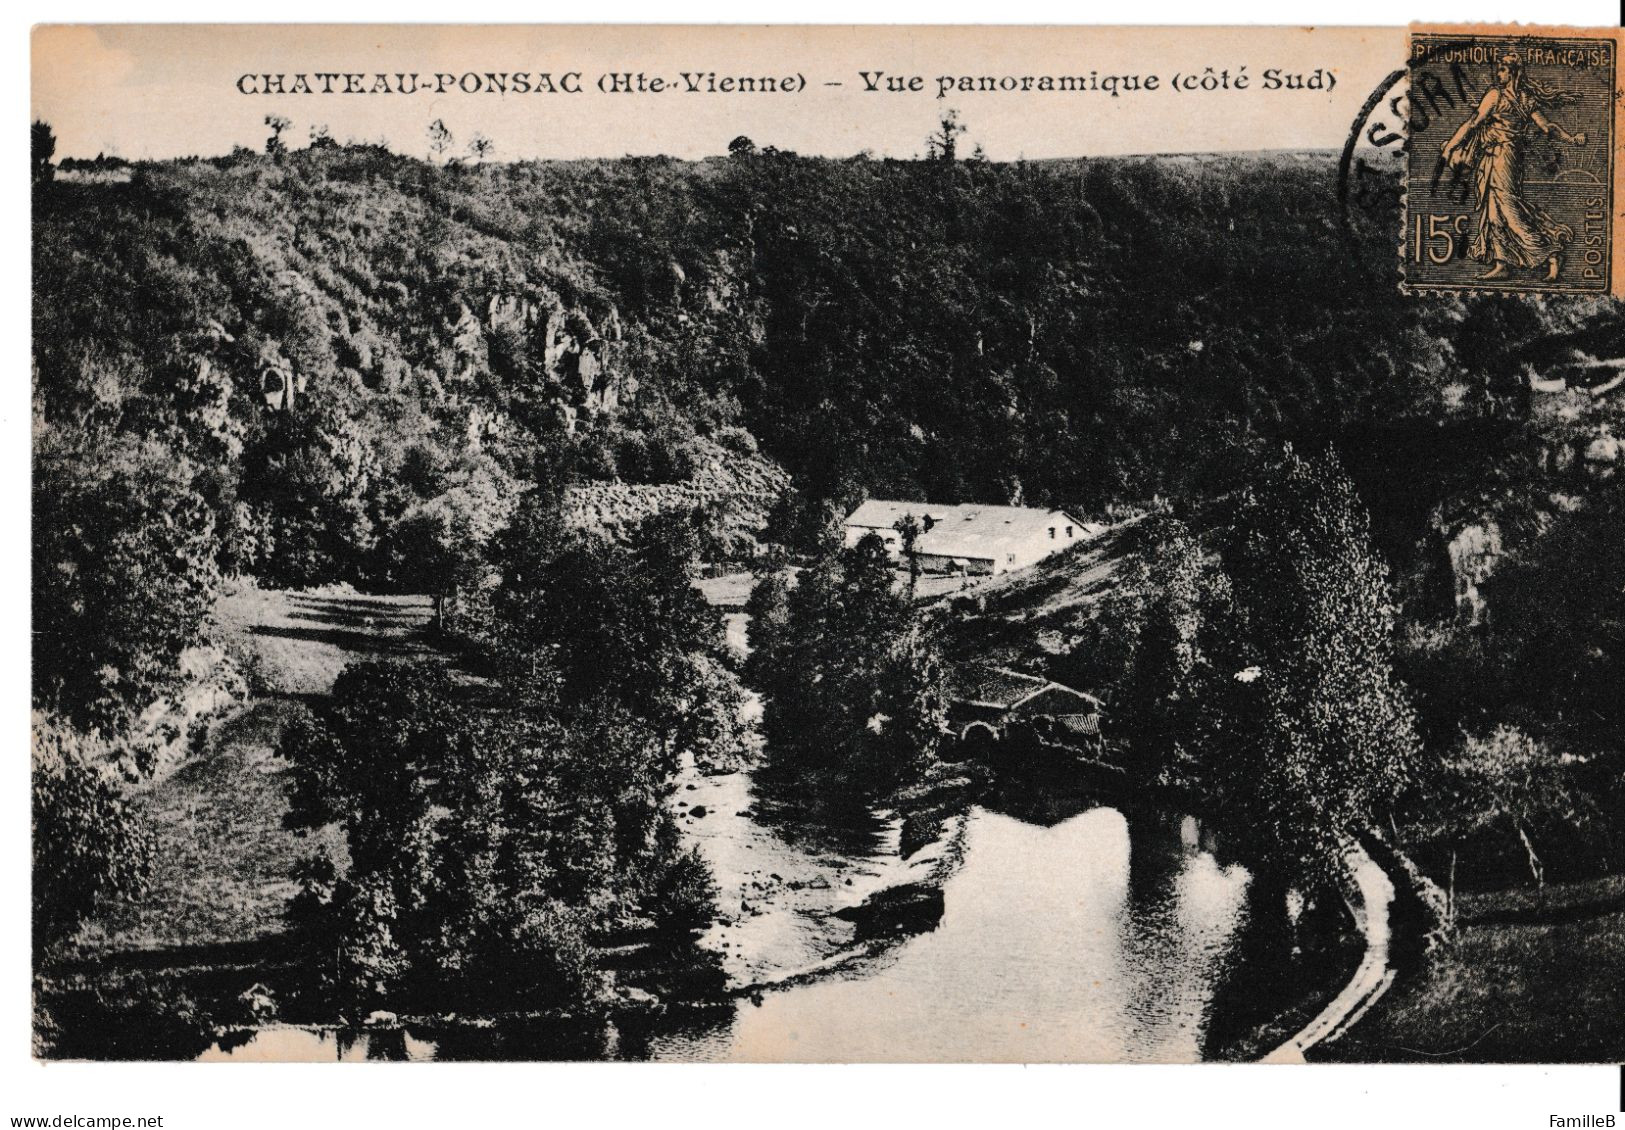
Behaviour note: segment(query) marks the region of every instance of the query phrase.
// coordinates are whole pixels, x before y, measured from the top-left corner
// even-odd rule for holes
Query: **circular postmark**
[[[1402,109],[1407,99],[1409,70],[1402,67],[1390,73],[1369,93],[1354,120],[1339,159],[1336,186],[1340,229],[1352,262],[1374,278],[1392,276],[1396,270],[1394,247],[1399,232],[1408,146],[1407,113]]]
[[[1369,93],[1354,120],[1339,159],[1336,187],[1341,232],[1353,261],[1372,277],[1399,282],[1404,252],[1404,213],[1410,176],[1415,174],[1411,140],[1444,114],[1459,111],[1468,101],[1471,88],[1461,63],[1448,61],[1443,43],[1422,46],[1405,64],[1391,72]],[[1465,206],[1471,186],[1459,167],[1451,167],[1439,152],[1430,171],[1430,189],[1446,193],[1457,205]],[[1451,240],[1453,254],[1466,249],[1463,227],[1451,225],[1437,237]]]

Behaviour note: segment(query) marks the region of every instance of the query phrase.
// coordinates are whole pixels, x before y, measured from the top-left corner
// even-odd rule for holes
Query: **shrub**
[[[192,486],[189,466],[155,445],[129,444],[88,452],[39,451],[34,480],[33,627],[36,701],[79,725],[106,735],[117,733],[148,705],[179,686],[181,654],[198,642],[220,587],[213,514]]]
[[[578,1012],[602,997],[606,982],[594,964],[582,914],[557,901],[546,898],[524,910],[511,940],[509,973],[514,1005],[532,1010],[555,1009]]]
[[[710,869],[696,848],[676,855],[665,868],[656,886],[651,909],[667,930],[680,932],[705,927],[715,919],[718,889]]]
[[[32,826],[33,929],[36,948],[66,937],[109,899],[135,897],[145,891],[153,847],[151,835],[109,773],[110,753],[105,742],[76,732],[59,720],[38,716],[33,725]]]

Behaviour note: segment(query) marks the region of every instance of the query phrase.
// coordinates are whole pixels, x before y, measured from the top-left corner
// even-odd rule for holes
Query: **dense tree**
[[[265,152],[270,155],[276,155],[286,152],[286,144],[282,139],[282,134],[293,125],[292,121],[283,115],[269,114],[264,117],[264,123],[272,132],[265,144]]]
[[[368,897],[379,906],[385,898],[405,929],[427,898],[427,860],[432,840],[431,783],[449,770],[460,724],[449,674],[438,664],[373,661],[348,666],[335,682],[331,703],[318,716],[290,729],[280,748],[293,767],[288,823],[297,830],[340,824],[346,838],[354,882],[364,878],[378,882]]]
[[[957,109],[949,109],[940,118],[937,130],[927,138],[927,154],[929,158],[950,163],[956,160],[959,136],[966,132],[967,128],[960,120]]]
[[[1609,482],[1595,491],[1587,502],[1555,517],[1548,528],[1502,565],[1486,584],[1491,622],[1485,644],[1495,659],[1489,670],[1477,668],[1492,683],[1502,720],[1544,729],[1563,745],[1587,753],[1619,750],[1625,727],[1625,599],[1618,579],[1625,574],[1625,487]]]
[[[617,785],[624,783],[586,757],[583,743],[559,727],[528,713],[487,715],[470,723],[461,735],[441,801],[452,814],[442,833],[437,864],[436,932],[429,948],[437,974],[434,992],[445,1008],[464,1008],[469,999],[490,1008],[569,1008],[592,1000],[602,985],[586,950],[586,935],[626,909],[631,894],[625,885],[638,861],[618,858]]]
[[[1183,522],[1161,513],[1148,517],[1136,532],[1139,554],[1121,584],[1101,608],[1070,655],[1055,665],[1058,674],[1083,686],[1103,688],[1111,699],[1112,732],[1128,754],[1128,763],[1146,780],[1211,794],[1221,776],[1220,764],[1236,755],[1229,743],[1253,739],[1225,722],[1224,713],[1233,691],[1229,684],[1251,664],[1254,653],[1235,611],[1229,581],[1212,552],[1206,550]]]
[[[506,529],[516,501],[517,488],[496,463],[481,459],[466,459],[463,466],[438,477],[442,489],[431,497],[409,503],[404,513],[389,523],[379,545],[383,579],[402,592],[427,592],[434,597],[437,627],[445,628],[445,603],[456,601],[461,591],[479,587],[498,535]]]
[[[334,998],[354,1010],[388,1005],[462,1011],[571,1011],[591,1006],[606,985],[588,947],[588,938],[637,925],[680,936],[714,915],[710,874],[695,853],[683,850],[669,809],[671,765],[664,741],[643,721],[606,696],[559,715],[520,695],[500,710],[469,709],[439,665],[371,662],[348,667],[335,685],[334,701],[287,729],[279,750],[294,766],[289,823],[306,831],[335,823],[344,831],[350,864],[343,875],[320,853],[302,863],[290,916],[307,945],[313,969]]]
[[[1396,616],[1383,566],[1370,545],[1368,517],[1334,455],[1307,461],[1289,449],[1240,500],[1225,561],[1259,666],[1249,718],[1254,740],[1236,746],[1254,755],[1228,763],[1227,795],[1253,820],[1249,826],[1288,855],[1312,864],[1333,859],[1343,838],[1386,821],[1413,778],[1420,749],[1407,692],[1392,673]]]
[[[55,169],[51,162],[55,154],[56,138],[49,124],[36,118],[31,127],[31,179],[34,184],[48,183],[54,179]]]
[[[320,855],[302,869],[302,892],[292,908],[325,983],[350,1007],[362,1009],[401,999],[437,970],[443,976],[460,962],[476,962],[487,955],[472,919],[513,890],[495,887],[494,839],[502,835],[499,788],[511,748],[458,710],[449,674],[439,665],[372,662],[347,667],[335,684],[332,704],[288,728],[278,749],[292,764],[294,785],[288,820],[291,827],[309,830],[336,823],[344,832],[350,867],[340,879]],[[443,831],[436,829],[445,808],[451,813]]]
[[[1110,691],[1114,735],[1141,776],[1186,790],[1192,801],[1248,832],[1249,847],[1280,865],[1327,877],[1347,841],[1391,823],[1418,779],[1422,753],[1407,690],[1393,672],[1396,617],[1383,566],[1370,544],[1368,517],[1334,456],[1305,460],[1288,448],[1281,459],[1263,469],[1258,482],[1216,513],[1215,549],[1203,545],[1183,522],[1153,514],[1137,529],[1139,558],[1056,671]]]
[[[1553,828],[1568,834],[1595,814],[1595,805],[1576,784],[1572,767],[1562,764],[1556,754],[1515,729],[1503,725],[1484,738],[1467,736],[1454,756],[1447,759],[1430,798],[1434,803],[1427,819],[1428,831],[1441,832],[1455,844],[1484,833],[1515,838],[1526,860],[1532,878],[1539,887],[1545,884],[1546,864],[1537,846]]]
[[[108,736],[119,732],[137,714],[179,685],[180,656],[198,642],[219,588],[213,515],[194,487],[190,464],[154,444],[118,443],[85,453],[43,434],[36,441],[34,484],[33,616],[36,701],[78,724]]]
[[[674,746],[692,755],[703,770],[719,772],[738,768],[746,762],[750,747],[750,728],[744,719],[746,702],[744,689],[731,668],[713,655],[702,654],[695,657],[687,673],[687,694],[678,715],[677,727],[672,739]]]
[[[1456,413],[1491,418],[1515,441],[1526,365],[1544,366],[1558,333],[1600,356],[1617,337],[1618,309],[1604,304],[1537,306],[1461,300],[1419,304],[1369,284],[1347,247],[1324,167],[1292,157],[994,163],[807,159],[768,147],[729,160],[536,162],[449,170],[366,144],[172,163],[84,163],[119,176],[58,185],[34,199],[34,344],[41,441],[36,483],[37,697],[81,722],[111,729],[166,689],[176,654],[197,638],[219,568],[282,584],[352,583],[482,592],[495,575],[506,640],[537,679],[511,683],[514,695],[578,711],[604,696],[674,742],[729,745],[729,690],[715,621],[687,584],[691,539],[600,546],[569,542],[557,506],[569,477],[687,483],[758,447],[795,476],[773,512],[769,535],[817,559],[835,550],[837,520],[865,495],[1086,506],[1232,492],[1281,438],[1356,435],[1367,467],[1394,451],[1472,447],[1481,433],[1437,418],[1439,399],[1461,381],[1472,386]],[[1259,611],[1257,679],[1208,688],[1289,753],[1327,733],[1354,773],[1376,754],[1321,720],[1311,735],[1283,736],[1269,711],[1370,710],[1350,728],[1407,740],[1383,679],[1363,554],[1344,593],[1299,543],[1329,538],[1328,562],[1359,538],[1294,517],[1277,558],[1223,548],[1240,615]],[[1553,749],[1604,750],[1615,732],[1611,511],[1587,501],[1516,553],[1493,628],[1484,669],[1514,721]],[[1171,595],[1144,613],[1147,704],[1184,702],[1192,672],[1222,673],[1235,657],[1209,653],[1200,636],[1223,586],[1170,572],[1153,583]],[[1381,497],[1384,548],[1415,538],[1404,516],[1455,487],[1462,467],[1427,467]],[[776,615],[816,596],[834,610],[797,623],[846,630],[846,615],[882,607],[818,565],[805,598],[764,591]],[[494,485],[536,481],[535,452],[558,464],[497,537],[483,533],[502,518],[468,469],[480,462]],[[931,677],[930,644],[897,627],[892,654],[853,652],[863,670]],[[1392,782],[1376,771],[1370,797],[1344,793],[1329,824],[1380,809]],[[848,717],[879,728],[933,715],[926,693],[910,708]],[[270,406],[260,384],[267,370],[294,377],[291,402]],[[759,645],[759,671],[815,636]],[[54,461],[52,432],[96,459]],[[135,601],[94,578],[140,577]],[[1295,583],[1327,594],[1287,609]],[[104,457],[141,470],[87,471]],[[1347,612],[1346,638],[1324,625]]]
[[[911,598],[917,591],[920,569],[919,556],[917,550],[919,538],[924,531],[921,521],[910,513],[897,520],[894,527],[900,536],[901,551],[908,568]]]
[[[916,620],[894,644],[882,690],[881,708],[896,711],[880,718],[876,744],[883,773],[905,782],[933,769],[947,726],[946,668],[938,647],[930,632]]]
[[[801,573],[792,589],[778,573],[763,576],[751,598],[753,654],[747,671],[764,698],[763,727],[769,755],[787,766],[810,771],[833,770],[861,784],[893,784],[934,760],[945,722],[941,658],[906,594],[897,591],[892,566],[881,539],[870,534],[852,548],[832,553]]]
[[[357,572],[356,565],[370,558],[375,549],[376,527],[371,514],[368,494],[378,478],[378,453],[366,440],[360,426],[340,414],[325,411],[280,418],[263,432],[260,442],[246,453],[242,498],[266,516],[260,559],[254,563],[256,573],[273,584],[312,585]]]
[[[767,688],[778,678],[788,640],[789,603],[791,587],[789,574],[781,562],[758,573],[746,603],[746,638],[749,650],[744,667],[745,680],[754,688]]]
[[[455,141],[453,133],[445,124],[443,120],[436,118],[428,127],[427,134],[431,159],[443,158],[446,153],[450,150]]]
[[[721,618],[691,583],[700,537],[691,516],[672,511],[644,521],[624,545],[602,536],[582,534],[569,538],[553,558],[527,568],[515,560],[499,586],[495,604],[510,629],[516,655],[538,657],[557,672],[564,701],[583,704],[602,694],[619,703],[668,738],[675,738],[708,693],[726,694],[727,671],[698,665],[704,656],[723,654]]]
[[[1276,438],[1413,417],[1461,366],[1439,343],[1470,339],[1475,355],[1518,370],[1560,316],[1553,311],[1493,312],[1478,303],[1415,304],[1352,282],[1320,173],[1302,163],[1212,160],[1196,175],[1181,166],[1141,161],[1017,163],[826,161],[764,151],[747,160],[530,163],[447,171],[370,146],[347,147],[139,168],[126,184],[82,185],[36,202],[36,355],[47,422],[110,420],[117,429],[152,435],[155,415],[123,407],[171,388],[176,343],[213,325],[208,404],[165,403],[157,417],[227,414],[243,450],[210,497],[224,542],[261,555],[241,564],[282,582],[373,581],[376,542],[409,513],[388,470],[405,439],[452,453],[484,443],[516,479],[538,446],[566,453],[588,477],[677,482],[703,470],[700,439],[747,435],[797,479],[774,530],[800,551],[816,552],[829,518],[867,494],[1084,506],[1234,487],[1248,458]],[[265,412],[259,376],[271,361],[300,385],[293,411]],[[595,340],[597,371],[584,392],[571,350]],[[250,536],[223,537],[237,503]],[[1246,187],[1263,176],[1275,187],[1268,199]],[[1249,293],[1240,310],[1213,295]],[[580,401],[614,393],[603,411]],[[1582,316],[1606,331],[1606,311]]]

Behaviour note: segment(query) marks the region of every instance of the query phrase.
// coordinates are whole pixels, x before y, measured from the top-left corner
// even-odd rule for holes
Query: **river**
[[[840,852],[778,832],[757,813],[733,818],[751,826],[730,826],[726,813],[697,837],[714,869],[748,885],[764,873],[791,883],[818,882],[718,930],[735,982],[766,983],[822,956],[850,954],[852,959],[782,988],[743,998],[724,1021],[651,1039],[651,1058],[682,1060],[855,1061],[1199,1061],[1215,988],[1230,971],[1238,932],[1248,914],[1249,873],[1202,850],[1191,822],[1155,817],[1129,821],[1120,810],[1081,801],[1018,814],[983,803],[944,818],[940,836],[905,860],[899,854],[900,820],[877,817],[869,852]],[[941,891],[940,912],[867,944],[839,913],[897,887]],[[711,784],[711,795],[749,786],[747,774]]]
[[[1195,819],[1174,814],[1120,810],[1052,780],[1003,781],[970,803],[904,816],[862,805],[805,807],[821,790],[801,786],[778,791],[750,770],[708,776],[686,761],[670,801],[687,837],[704,854],[720,888],[719,917],[696,944],[722,966],[731,995],[704,1013],[580,1033],[399,1030],[345,1034],[286,1026],[239,1034],[203,1053],[205,1059],[627,1058],[684,1061],[910,1062],[915,1061],[1195,1062],[1265,1018],[1320,970],[1301,965],[1283,899],[1259,907],[1247,869],[1217,858]],[[726,615],[729,643],[745,652],[744,614]]]
[[[809,816],[758,788],[749,771],[706,778],[687,768],[672,802],[720,881],[722,917],[699,943],[719,955],[736,997],[696,1019],[657,1021],[641,1031],[595,1035],[582,1046],[535,1039],[473,1039],[412,1030],[351,1036],[293,1028],[272,1029],[210,1048],[203,1058],[570,1058],[602,1055],[682,1061],[990,1061],[1195,1062],[1208,1056],[1220,992],[1249,963],[1247,935],[1280,936],[1285,917],[1251,905],[1249,871],[1216,858],[1189,817],[1126,813],[1040,782],[1004,786],[957,810],[933,814],[924,835],[905,832],[901,817],[883,810]],[[866,917],[860,912],[898,891],[909,893],[902,915]]]

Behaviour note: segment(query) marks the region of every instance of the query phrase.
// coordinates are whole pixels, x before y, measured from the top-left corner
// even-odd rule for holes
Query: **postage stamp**
[[[1468,290],[1578,294],[1618,293],[1620,281],[1613,232],[1618,222],[1617,165],[1619,94],[1618,41],[1608,33],[1517,27],[1418,28],[1412,30],[1408,53],[1409,129],[1402,251],[1402,284],[1405,291]]]

